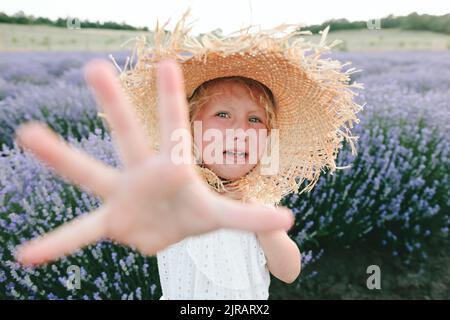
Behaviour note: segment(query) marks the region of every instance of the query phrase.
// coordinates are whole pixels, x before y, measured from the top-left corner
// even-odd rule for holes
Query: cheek
[[[249,147],[254,150],[258,150],[258,153],[260,153],[261,149],[264,149],[266,145],[268,138],[269,131],[267,129],[265,125],[261,124],[262,125],[255,125],[251,128],[252,132],[248,137]]]
[[[225,121],[222,119],[218,117],[212,117],[203,120],[202,124],[204,131],[208,129],[216,129],[221,130],[226,128],[225,125]]]
[[[197,119],[197,121],[201,121],[201,130],[194,131],[194,140],[197,145],[201,145],[203,150],[208,145],[216,142],[215,137],[217,134],[217,129],[221,132],[223,137],[225,136],[226,128],[224,121],[218,118],[214,117],[213,118],[203,119]],[[209,129],[212,131],[208,133]]]
[[[257,145],[256,143],[257,150],[257,154],[258,160],[260,160],[265,150],[268,139],[267,133],[266,131],[262,131],[258,133],[257,138]]]
[[[225,138],[226,128],[227,130],[226,121],[217,117],[212,117],[207,119],[201,118],[195,119],[198,121],[202,121],[202,130],[194,131],[194,140],[197,146],[201,146],[202,154],[206,147],[212,143],[215,143],[215,136],[218,129],[222,133],[222,137]],[[256,139],[248,137],[249,148],[255,153],[258,160],[261,159],[265,149],[268,138],[268,132],[265,125],[261,124],[262,125],[256,125],[252,128],[256,130]],[[209,129],[215,130],[209,134],[209,138],[207,135],[205,141],[205,133],[207,133]]]

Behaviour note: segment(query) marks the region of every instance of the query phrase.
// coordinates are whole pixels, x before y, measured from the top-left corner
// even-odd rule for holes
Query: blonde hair
[[[210,94],[208,93],[208,89],[215,85],[219,84],[230,83],[239,84],[245,87],[250,97],[256,104],[264,109],[266,113],[266,117],[268,120],[268,129],[276,127],[276,106],[275,99],[270,89],[263,84],[253,79],[240,76],[232,76],[226,77],[216,78],[205,82],[195,89],[191,96],[188,97],[189,113],[191,128],[196,117],[202,106],[208,102],[213,96],[219,95],[222,93]]]

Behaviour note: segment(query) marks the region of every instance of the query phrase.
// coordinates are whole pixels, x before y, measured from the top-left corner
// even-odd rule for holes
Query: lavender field
[[[345,248],[355,248],[363,244],[373,250],[388,253],[392,260],[399,261],[405,266],[430,264],[429,252],[448,244],[450,221],[449,209],[450,125],[450,51],[436,52],[335,53],[335,58],[353,62],[352,66],[363,70],[353,75],[353,79],[365,85],[365,90],[359,90],[358,101],[366,104],[360,115],[361,121],[353,131],[360,137],[357,143],[358,156],[351,156],[349,145],[338,156],[338,166],[344,166],[352,162],[352,168],[323,176],[314,190],[310,194],[292,195],[284,200],[284,204],[292,208],[297,216],[296,225],[289,233],[298,243],[303,255],[303,271],[297,282],[293,284],[290,299],[318,274],[313,265],[327,252]],[[89,59],[100,57],[108,58],[106,54],[73,52],[57,53],[0,53],[0,299],[158,299],[161,295],[155,257],[143,257],[135,251],[110,242],[99,243],[50,265],[33,269],[21,267],[11,258],[16,245],[45,232],[81,214],[97,208],[100,200],[57,177],[51,170],[17,147],[14,141],[14,130],[22,123],[29,120],[44,121],[66,139],[98,159],[115,166],[120,165],[102,119],[98,117],[95,102],[83,79],[82,67]],[[66,284],[70,274],[66,271],[71,264],[81,267],[81,289],[67,289]],[[126,57],[124,53],[114,53],[119,65],[123,65]],[[351,267],[363,269],[367,267],[355,259]]]

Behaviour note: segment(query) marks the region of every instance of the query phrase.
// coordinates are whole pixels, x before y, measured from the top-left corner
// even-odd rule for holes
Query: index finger
[[[79,186],[85,188],[104,199],[112,192],[120,173],[115,169],[88,155],[74,146],[68,144],[44,123],[34,122],[28,122],[20,126],[17,130],[17,141],[19,145],[29,150],[39,159],[45,162],[61,176],[70,180]]]
[[[212,212],[215,217],[218,221],[219,225],[226,228],[231,228],[256,232],[273,231],[271,230],[281,229],[288,231],[293,225],[295,221],[294,216],[291,210],[285,207],[273,208],[269,208],[263,205],[246,203],[241,203],[237,201],[227,199],[224,201],[220,201],[220,210],[216,210]]]

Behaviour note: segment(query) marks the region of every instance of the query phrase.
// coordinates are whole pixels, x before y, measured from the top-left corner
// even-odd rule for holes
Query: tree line
[[[148,31],[148,27],[138,28],[125,23],[120,23],[109,21],[104,22],[83,20],[75,21],[74,19],[77,17],[69,18],[60,18],[53,20],[43,17],[36,17],[32,15],[25,15],[22,10],[12,15],[8,15],[0,11],[0,23],[22,24],[27,25],[43,25],[59,27],[67,27],[69,23],[71,25],[78,22],[82,28],[112,29],[119,30],[137,30]]]
[[[426,14],[418,14],[415,12],[405,16],[398,16],[390,15],[380,19],[379,20],[381,28],[397,28],[405,30],[421,30],[432,31],[441,33],[450,34],[450,13],[444,15],[438,16]],[[8,23],[34,25],[44,25],[60,27],[68,27],[68,18],[64,19],[60,18],[53,20],[43,17],[35,17],[31,15],[26,15],[21,11],[11,16],[0,11],[0,23]],[[319,25],[313,25],[303,28],[315,33],[324,29],[329,25],[331,31],[343,30],[362,29],[368,28],[367,21],[349,21],[346,19],[331,19]],[[104,22],[83,20],[79,22],[82,28],[114,29],[119,30],[137,30],[148,31],[147,27],[138,28],[124,23],[119,23],[110,21]],[[69,21],[70,24],[74,21]]]
[[[450,34],[450,13],[444,15],[438,16],[426,14],[418,14],[415,12],[405,16],[396,16],[390,15],[386,17],[379,19],[381,29],[382,28],[397,28],[405,30],[419,30],[432,31],[441,33]],[[316,33],[330,25],[330,30],[334,31],[341,30],[364,29],[368,28],[367,21],[355,21],[351,22],[346,19],[332,19],[334,20],[329,20],[319,25],[314,25],[304,28],[314,33]]]

